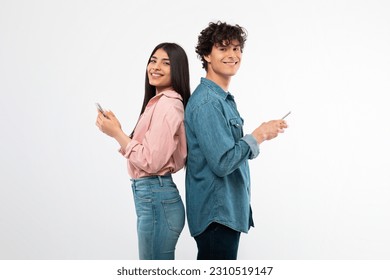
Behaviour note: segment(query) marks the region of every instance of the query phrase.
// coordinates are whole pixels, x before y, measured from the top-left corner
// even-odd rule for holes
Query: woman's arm
[[[148,173],[158,173],[168,162],[177,148],[179,138],[177,134],[180,126],[183,122],[184,116],[184,110],[182,102],[178,99],[162,98],[156,106],[148,130],[142,139],[132,139],[125,149],[121,149],[122,154],[136,167],[143,170]]]
[[[100,112],[98,112],[97,121],[96,119],[96,124],[102,132],[113,138],[118,142],[122,149],[125,149],[130,142],[131,140],[128,135],[127,135],[122,131],[120,122],[118,120],[115,116],[113,112],[109,111],[108,111],[104,114],[108,117],[106,117]]]

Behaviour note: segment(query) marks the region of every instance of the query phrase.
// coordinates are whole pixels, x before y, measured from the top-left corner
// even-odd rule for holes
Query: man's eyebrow
[[[229,44],[217,43],[215,44],[217,48],[218,47],[227,47],[231,45],[231,46],[236,47],[241,47],[241,44],[240,43],[234,44],[230,42]]]

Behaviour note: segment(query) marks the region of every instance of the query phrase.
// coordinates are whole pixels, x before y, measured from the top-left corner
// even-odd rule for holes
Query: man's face
[[[210,54],[203,58],[208,62],[208,71],[207,69],[208,74],[215,75],[222,77],[229,78],[234,75],[235,75],[238,70],[240,66],[241,60],[241,56],[242,54],[240,45],[238,40],[232,40],[229,45],[225,44],[221,45],[214,45]]]

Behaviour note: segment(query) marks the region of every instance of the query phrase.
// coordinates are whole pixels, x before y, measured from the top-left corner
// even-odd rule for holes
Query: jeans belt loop
[[[163,187],[163,182],[161,176],[157,176],[159,180],[160,186],[161,187]]]

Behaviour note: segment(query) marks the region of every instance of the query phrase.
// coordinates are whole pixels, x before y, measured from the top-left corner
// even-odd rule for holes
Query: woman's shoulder
[[[170,114],[175,112],[179,112],[180,113],[184,111],[184,108],[181,96],[177,92],[173,91],[164,91],[166,92],[162,92],[160,97],[156,105],[156,109],[160,112],[166,114]]]
[[[158,95],[162,96],[159,98],[162,99],[160,98],[165,99],[170,99],[174,100],[177,99],[181,101],[182,101],[182,96],[180,94],[173,90],[167,90],[162,92]]]

